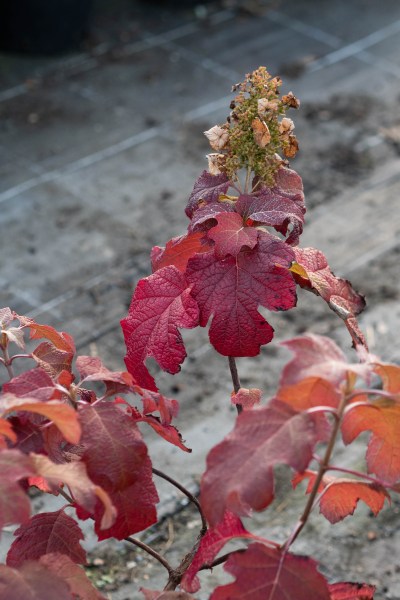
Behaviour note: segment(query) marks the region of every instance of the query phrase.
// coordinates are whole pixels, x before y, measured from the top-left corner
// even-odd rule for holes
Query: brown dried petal
[[[280,123],[279,126],[279,131],[281,134],[285,134],[290,133],[294,130],[294,124],[292,120],[290,118],[284,117]]]
[[[252,122],[252,126],[254,137],[256,143],[259,147],[264,148],[269,143],[271,139],[271,135],[268,127],[266,123],[258,118],[255,118]]]
[[[226,145],[228,141],[229,137],[229,132],[224,128],[218,125],[217,125],[204,132],[205,135],[208,139],[210,143],[211,148],[217,151],[223,149]]]
[[[295,157],[299,149],[299,145],[297,139],[294,135],[289,135],[288,137],[289,145],[285,147],[284,147],[283,151],[286,157],[291,158]]]
[[[221,174],[221,170],[220,169],[223,165],[225,161],[225,156],[222,154],[216,153],[212,153],[207,155],[208,163],[208,170],[211,175],[217,175]]]
[[[291,91],[287,94],[282,97],[282,102],[286,105],[290,107],[298,109],[300,106],[300,102]]]

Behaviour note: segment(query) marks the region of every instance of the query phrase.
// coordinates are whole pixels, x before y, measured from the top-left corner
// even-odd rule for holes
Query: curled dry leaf
[[[285,146],[283,150],[284,154],[287,158],[294,158],[299,150],[299,146],[297,138],[293,135],[289,135],[288,138],[288,144],[286,145]]]
[[[229,131],[225,128],[217,125],[204,132],[204,135],[208,138],[210,145],[213,150],[219,151],[223,149],[227,145],[229,138]]]
[[[282,102],[286,105],[293,108],[298,109],[300,106],[300,102],[293,93],[293,92],[290,91],[287,95],[283,95],[282,98]]]
[[[221,174],[221,167],[222,167],[224,163],[225,157],[223,154],[217,153],[211,153],[207,155],[208,163],[208,170],[211,175],[217,175]]]
[[[279,126],[279,132],[282,134],[291,133],[294,129],[294,123],[291,118],[284,117],[280,123]]]
[[[266,123],[259,118],[255,118],[252,122],[252,127],[255,141],[258,146],[264,149],[271,140],[271,135],[268,127]]]

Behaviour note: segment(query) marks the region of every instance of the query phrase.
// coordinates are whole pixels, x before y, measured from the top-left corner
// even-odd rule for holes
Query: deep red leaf
[[[186,572],[181,582],[182,588],[187,591],[193,593],[200,589],[200,583],[197,576],[198,571],[202,565],[211,563],[226,543],[235,538],[257,539],[256,537],[245,529],[240,519],[231,512],[226,511],[223,520],[214,528],[209,529],[201,540],[199,547],[188,570]]]
[[[35,561],[24,563],[21,568],[17,570],[4,565],[0,565],[0,600],[74,600],[68,583],[53,573],[45,566]]]
[[[55,512],[46,512],[33,516],[29,521],[18,528],[14,533],[17,539],[12,544],[7,555],[7,565],[11,567],[19,567],[24,561],[38,559],[43,555],[48,553],[55,552],[69,556],[71,560],[79,564],[86,564],[86,552],[81,546],[79,542],[84,539],[83,534],[76,521],[65,513],[63,508]]]
[[[149,357],[153,357],[159,364],[161,368],[173,374],[180,370],[180,365],[186,357],[186,353],[178,327],[192,328],[198,325],[198,307],[188,288],[187,283],[182,273],[175,266],[169,266],[161,269],[152,275],[139,282],[133,296],[128,315],[121,323],[127,348],[127,354],[125,358],[126,366],[139,385],[150,390],[158,391],[154,381],[145,365],[145,360]]]
[[[189,227],[189,231],[196,232],[206,232],[217,224],[217,216],[223,213],[234,214],[235,212],[235,201],[216,201],[204,205],[197,209],[193,216]]]
[[[43,436],[44,430],[40,430],[37,425],[30,418],[26,418],[26,416],[23,412],[21,415],[8,418],[7,422],[11,425],[13,430],[17,437],[15,446],[22,452],[25,454],[29,454],[31,452],[35,452],[39,453],[43,451]],[[57,428],[54,426],[49,426],[55,428],[59,433],[61,439],[64,439]]]
[[[181,272],[185,272],[188,260],[197,253],[201,253],[209,251],[210,247],[204,239],[204,233],[200,232],[197,232],[171,239],[164,248],[154,247],[151,254],[153,272],[154,272],[166,266],[173,265]]]
[[[367,405],[354,406],[346,413],[342,422],[342,435],[345,443],[349,444],[364,431],[370,431],[372,434],[368,445],[367,458],[368,471],[374,473],[383,481],[388,484],[394,484],[400,480],[400,404],[387,398],[382,398]]]
[[[59,398],[61,395],[56,388],[54,382],[48,374],[44,371],[42,369],[34,368],[19,375],[3,385],[3,392],[9,392],[19,397],[28,396],[44,402],[55,398]]]
[[[97,589],[96,590],[82,568],[74,562],[65,554],[54,553],[50,553],[41,557],[39,562],[48,569],[50,573],[57,576],[68,584],[73,599],[82,600],[107,600]]]
[[[236,257],[243,247],[253,249],[257,243],[258,239],[258,229],[245,226],[242,217],[236,212],[234,213],[221,213],[216,216],[217,225],[212,228],[208,234],[208,238],[215,242],[215,255],[218,260],[222,259],[229,255]]]
[[[207,171],[203,171],[199,178],[195,182],[193,190],[189,198],[186,209],[186,213],[189,218],[192,218],[193,214],[202,202],[207,203],[218,200],[219,196],[226,193],[230,186],[230,182],[226,175],[222,174],[216,175],[212,175]]]
[[[232,554],[224,566],[225,570],[236,577],[236,581],[227,585],[219,587],[212,593],[210,600],[230,600],[248,598],[252,600],[286,600],[290,599],[303,600],[331,600],[327,582],[317,570],[317,563],[308,557],[293,555],[289,553],[284,554],[279,550],[270,548],[260,543],[250,545],[245,552]]]
[[[127,372],[113,372],[104,366],[100,358],[88,356],[78,356],[76,360],[76,367],[81,377],[80,385],[92,381],[99,381],[103,382],[106,388],[106,396],[111,396],[120,393],[127,393],[135,390],[135,383],[131,374]]]
[[[295,284],[288,270],[293,256],[292,249],[271,234],[258,231],[259,242],[253,250],[240,252],[236,258],[231,256],[218,261],[212,252],[194,257],[188,262],[187,275],[188,282],[193,286],[192,294],[200,306],[200,325],[205,326],[212,315],[213,318],[209,333],[211,342],[220,354],[228,356],[254,356],[259,353],[261,345],[270,342],[274,331],[257,309],[260,304],[270,310],[286,310],[296,305]]]
[[[5,525],[9,524],[22,523],[30,518],[30,503],[28,498],[20,484],[20,480],[35,474],[35,470],[30,458],[17,450],[1,450],[0,455],[0,529]]]
[[[225,510],[229,510],[238,515],[248,515],[251,509],[260,511],[272,502],[274,495],[274,480],[273,469],[275,465],[285,464],[300,472],[305,470],[312,457],[314,447],[318,440],[318,436],[314,420],[306,414],[298,414],[286,404],[274,400],[269,406],[245,411],[238,416],[234,430],[219,444],[212,449],[207,458],[207,468],[203,476],[201,486],[201,500],[203,509],[211,526],[217,525],[223,517]]]
[[[295,249],[296,262],[292,267],[293,275],[300,286],[310,290],[319,295],[327,302],[329,306],[340,318],[344,320],[351,335],[355,345],[360,344],[367,347],[366,341],[359,327],[355,317],[364,310],[366,305],[364,297],[356,292],[352,287],[349,281],[335,276],[331,271],[326,258],[322,252],[313,248]]]
[[[139,415],[134,419],[138,422],[144,422],[151,426],[154,431],[160,436],[170,443],[178,447],[186,452],[191,452],[192,450],[186,446],[182,437],[182,436],[176,427],[170,424],[164,423],[158,418],[152,415]]]
[[[331,596],[330,597],[331,600],[373,600],[375,590],[375,586],[364,584],[348,582],[342,582],[328,585]]]
[[[104,508],[98,505],[95,514],[96,532],[104,539],[112,536],[121,539],[146,528],[157,521],[155,505],[159,499],[152,478],[152,469],[146,446],[133,419],[116,406],[107,402],[100,402],[93,406],[88,405],[81,407],[79,413],[83,431],[80,443],[84,450],[82,458],[87,468],[89,477],[95,484],[100,485],[109,495],[117,510],[117,518],[113,526],[100,531],[99,524],[103,518]]]

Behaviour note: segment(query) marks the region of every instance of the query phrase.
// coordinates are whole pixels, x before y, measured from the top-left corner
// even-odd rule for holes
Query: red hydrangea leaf
[[[142,588],[139,590],[143,593],[145,600],[195,600],[194,597],[185,592],[179,591],[158,591]]]
[[[179,410],[179,403],[174,399],[170,399],[157,392],[136,387],[137,393],[141,395],[143,404],[143,412],[146,414],[154,412],[159,412],[163,424],[170,424],[173,418],[178,416]]]
[[[49,570],[43,565],[35,561],[30,561],[23,564],[21,568],[17,570],[4,565],[0,565],[0,600],[61,600],[72,600],[72,595],[68,584]]]
[[[210,247],[204,239],[204,233],[200,232],[197,232],[171,239],[164,248],[154,247],[151,254],[153,272],[154,272],[166,266],[173,265],[181,272],[185,272],[188,260],[197,253],[201,253],[209,251]]]
[[[331,596],[330,597],[331,600],[373,600],[375,590],[376,590],[375,586],[364,584],[348,582],[339,582],[341,583],[330,584],[328,585]]]
[[[293,407],[297,411],[301,411],[318,406],[323,406],[338,407],[342,394],[328,381],[319,377],[308,377],[292,385],[281,385],[276,394],[277,398]]]
[[[230,186],[230,182],[225,174],[213,175],[206,171],[204,171],[197,180],[196,180],[185,211],[188,217],[191,218],[196,210],[202,202],[207,203],[217,201],[220,195],[226,193]]]
[[[81,377],[80,385],[86,382],[93,381],[102,381],[106,387],[106,396],[110,396],[119,393],[126,393],[135,389],[135,383],[131,374],[127,372],[113,372],[104,366],[100,358],[88,356],[78,356],[76,360],[76,367]]]
[[[367,459],[368,472],[375,473],[380,479],[388,484],[394,484],[400,480],[400,404],[385,397],[368,405],[353,406],[345,415],[342,422],[342,434],[345,444],[349,444],[364,431],[372,432],[368,446],[366,459]]]
[[[284,368],[281,375],[280,386],[292,385],[297,383],[304,379],[311,377],[319,377],[329,382],[337,389],[342,382],[346,380],[348,373],[354,373],[367,378],[371,370],[370,364],[354,364],[348,363],[346,357],[337,345],[333,341],[326,337],[313,334],[308,334],[303,336],[294,338],[281,343],[296,355]]]
[[[70,371],[72,366],[73,354],[70,352],[57,349],[51,342],[42,342],[32,353],[32,358],[37,362],[38,366],[42,369],[53,379],[57,379],[63,371]]]
[[[178,447],[182,450],[186,452],[192,452],[192,450],[186,446],[183,439],[181,434],[175,426],[165,423],[156,417],[152,415],[142,415],[141,416],[139,412],[139,416],[135,417],[135,422],[144,422],[148,424],[158,435],[170,443]]]
[[[100,511],[98,507],[98,500],[102,503],[100,528],[104,529],[109,528],[115,520],[116,512],[109,496],[104,489],[91,480],[89,477],[84,463],[80,461],[72,462],[68,464],[56,464],[49,460],[47,456],[32,453],[29,457],[34,467],[34,475],[45,478],[53,493],[58,491],[61,482],[68,486],[75,501],[86,510],[88,514],[92,514],[96,508]]]
[[[65,554],[53,553],[49,553],[40,558],[39,563],[46,567],[52,574],[57,576],[68,584],[71,594],[71,598],[82,600],[106,600],[104,596],[96,589],[93,586],[82,567],[79,566],[74,562]]]
[[[0,529],[5,525],[18,523],[22,523],[30,518],[30,502],[19,482],[20,480],[35,474],[35,470],[30,458],[17,450],[12,450],[2,450],[0,453],[0,471],[1,475],[0,482]]]
[[[10,412],[23,411],[40,415],[53,422],[58,428],[68,442],[75,444],[79,442],[81,431],[80,425],[76,411],[70,406],[61,402],[54,400],[46,402],[41,402],[33,398],[25,397],[19,398],[11,394],[4,394],[0,399],[0,412],[3,416]]]
[[[231,402],[236,405],[241,405],[244,410],[252,408],[257,405],[261,402],[262,391],[257,388],[249,388],[251,389],[244,388],[240,388],[237,393],[232,392],[231,397]]]
[[[233,201],[220,201],[207,204],[196,210],[189,226],[189,231],[200,232],[206,232],[217,224],[217,216],[223,213],[235,213],[235,205]]]
[[[200,325],[204,327],[213,314],[213,318],[209,333],[211,343],[220,354],[227,356],[254,356],[259,353],[261,345],[268,343],[273,338],[273,330],[257,309],[260,304],[270,310],[287,310],[296,305],[295,284],[288,270],[293,254],[290,247],[268,233],[259,231],[259,242],[253,250],[242,252],[236,257],[228,257],[218,261],[212,253],[197,256],[189,260],[187,271],[187,279],[192,286],[192,293],[200,308]]]
[[[137,286],[133,296],[128,315],[121,323],[127,348],[127,353],[125,360],[128,371],[132,374],[138,384],[147,389],[158,391],[154,381],[145,365],[145,360],[149,357],[153,357],[162,369],[172,374],[179,372],[181,364],[186,357],[186,353],[178,327],[192,328],[198,325],[198,306],[191,293],[183,274],[174,266],[169,266],[161,269],[152,275],[140,281]]]
[[[57,399],[62,395],[57,389],[54,382],[48,374],[44,371],[42,369],[34,368],[19,375],[3,385],[3,392],[9,392],[19,397],[29,396],[30,398],[34,398],[43,402],[54,399]]]
[[[74,519],[64,513],[64,508],[54,512],[46,512],[33,516],[30,520],[19,527],[14,533],[17,539],[12,544],[7,555],[7,565],[11,567],[19,567],[24,561],[38,559],[43,555],[48,553],[55,552],[69,556],[71,560],[79,564],[86,564],[86,552],[81,546],[79,542],[84,539],[83,533]]]
[[[293,555],[289,553],[284,554],[279,550],[270,548],[260,543],[250,544],[246,551],[241,553],[233,553],[225,564],[224,569],[236,577],[236,581],[227,585],[219,587],[212,593],[210,600],[230,600],[248,598],[252,600],[287,600],[293,598],[297,600],[331,600],[327,582],[318,571],[316,562],[307,557]]]
[[[100,531],[99,524],[103,517],[104,509],[99,505],[95,513],[96,531],[102,538],[111,537],[121,539],[146,528],[157,521],[155,505],[159,500],[152,478],[152,467],[147,452],[147,448],[133,419],[116,406],[107,402],[100,402],[93,407],[89,405],[83,406],[79,412],[83,432],[80,444],[85,448],[82,458],[87,467],[88,474],[92,481],[101,486],[109,495],[117,510],[117,518],[112,528],[101,528],[108,531]]]
[[[202,565],[211,563],[226,543],[235,538],[239,538],[256,539],[256,537],[245,529],[241,521],[237,516],[227,510],[223,519],[215,528],[209,529],[201,540],[199,547],[188,570],[186,572],[181,582],[182,588],[187,591],[193,593],[200,589],[200,583],[197,577],[197,573]]]
[[[39,453],[43,452],[43,436],[46,430],[40,430],[34,421],[26,417],[26,415],[22,414],[23,415],[10,417],[7,422],[11,424],[13,430],[17,437],[16,444],[15,444],[18,449],[25,454],[29,454],[31,452],[35,452]],[[57,428],[55,428],[58,432],[62,441],[64,439]],[[56,427],[53,425],[48,426],[51,428]]]
[[[313,248],[295,248],[296,263],[292,267],[293,275],[300,286],[310,290],[319,295],[327,302],[329,306],[340,318],[344,320],[355,344],[360,344],[367,347],[366,341],[359,327],[355,317],[363,311],[366,305],[364,297],[356,292],[352,287],[349,281],[337,277],[331,272],[325,255],[320,251]]]
[[[391,500],[387,491],[381,486],[365,482],[346,480],[337,480],[328,486],[320,500],[320,512],[333,524],[342,520],[346,517],[353,514],[360,499],[367,504],[375,516],[381,511],[384,505],[385,499]]]
[[[253,249],[257,243],[258,239],[258,230],[252,227],[246,227],[241,216],[235,212],[229,213],[221,213],[216,216],[217,224],[208,233],[208,238],[215,242],[215,255],[217,259],[223,259],[226,255],[237,256],[243,247]]]
[[[254,195],[240,195],[236,205],[236,211],[242,216],[246,222],[249,219],[256,224],[260,224],[270,226],[279,232],[286,236],[288,232],[289,226],[291,226],[291,230],[285,242],[293,246],[297,244],[303,228],[305,207],[299,205],[289,198],[280,197],[275,196],[270,188],[263,188]]]
[[[101,528],[101,521],[103,514],[103,509],[99,506],[96,510],[94,515],[95,523],[95,529],[99,540],[114,538],[121,540],[128,536],[143,530],[157,522],[157,515],[155,505],[159,500],[158,495],[152,480],[152,467],[150,459],[148,457],[144,462],[142,468],[138,473],[135,483],[125,489],[113,491],[110,495],[117,512],[117,517],[114,524],[111,528]]]
[[[229,510],[238,515],[248,515],[251,509],[260,511],[272,502],[274,495],[274,480],[273,469],[275,465],[285,464],[300,472],[304,471],[311,460],[314,447],[318,440],[315,423],[311,416],[297,413],[287,405],[274,400],[269,406],[245,411],[238,416],[234,430],[219,444],[212,449],[207,458],[207,468],[203,476],[201,486],[201,499],[203,510],[212,527],[222,520],[225,510]]]
[[[318,490],[319,493],[323,492],[319,501],[320,511],[327,520],[334,524],[353,514],[360,500],[367,504],[375,516],[382,510],[386,499],[391,503],[391,499],[386,489],[378,484],[349,479],[335,478],[331,476],[325,475]],[[306,471],[302,474],[298,474],[293,478],[292,483],[295,488],[301,480],[308,478],[309,481],[306,492],[310,494],[316,478],[316,472],[312,471]]]
[[[42,325],[27,317],[23,316],[17,316],[22,326],[30,329],[30,339],[41,339],[43,338],[48,340],[59,350],[69,353],[73,355],[75,352],[75,347],[72,336],[64,332],[59,332],[49,325]]]

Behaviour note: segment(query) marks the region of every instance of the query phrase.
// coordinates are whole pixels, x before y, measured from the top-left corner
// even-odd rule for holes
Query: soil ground
[[[234,1],[169,5],[120,1],[111,3],[95,1],[91,36],[80,53],[52,58],[0,54],[0,304],[73,334],[80,354],[99,355],[110,369],[123,369],[124,348],[118,321],[126,314],[135,282],[150,272],[149,250],[186,230],[184,208],[195,179],[205,167],[207,143],[201,132],[226,119],[231,85],[261,64],[284,78],[284,91],[292,90],[302,101],[300,112],[294,115],[301,151],[292,165],[303,177],[308,210],[302,245],[321,248],[336,274],[350,278],[356,288],[367,296],[368,308],[360,319],[372,351],[387,360],[400,362],[399,328],[400,182],[400,7],[397,0],[353,0]],[[153,463],[196,491],[208,449],[232,428],[235,415],[229,404],[231,385],[226,361],[210,349],[206,329],[184,332],[189,357],[176,378],[155,371],[162,392],[182,402],[177,424],[193,453],[189,456],[146,433]],[[316,558],[331,580],[360,580],[378,585],[377,600],[400,599],[400,502],[396,498],[375,520],[361,506],[353,517],[333,527],[316,514],[293,549]],[[269,315],[277,337],[257,358],[237,361],[243,385],[263,388],[266,399],[273,394],[280,369],[289,356],[276,342],[308,330],[330,336],[351,356],[350,341],[340,322],[315,296],[300,292],[296,310]],[[122,543],[97,543],[88,530],[89,576],[112,600],[141,599],[140,586],[161,590],[165,582],[164,572],[141,552]],[[143,533],[142,539],[154,545],[176,564],[195,538],[199,522],[197,514],[172,489],[160,484],[162,525]],[[272,508],[256,516],[247,526],[276,539],[284,539],[304,505],[303,492],[284,489]],[[221,567],[201,577],[204,584],[196,599],[205,600],[217,583],[228,580]],[[362,465],[362,442],[344,456],[349,465]],[[59,498],[36,498],[36,508],[56,509]],[[3,557],[12,537],[12,529],[6,529],[0,542]]]

